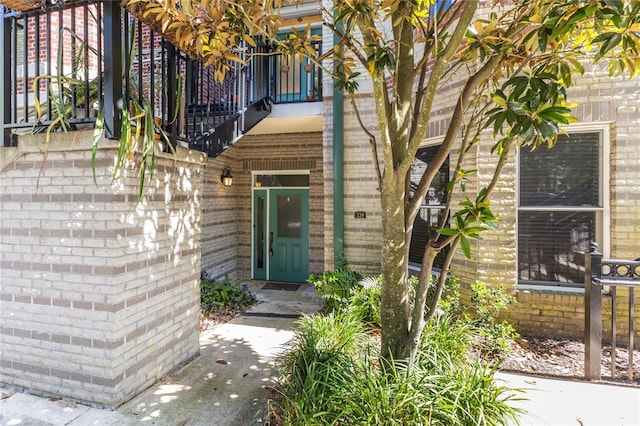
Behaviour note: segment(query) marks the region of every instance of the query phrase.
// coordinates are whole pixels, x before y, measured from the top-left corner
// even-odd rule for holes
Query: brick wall
[[[204,171],[203,200],[203,249],[202,268],[217,280],[227,274],[233,278],[246,279],[251,278],[252,194],[252,172],[267,171],[309,171],[310,176],[309,195],[309,230],[310,236],[309,273],[319,273],[325,268],[324,261],[325,224],[324,205],[325,196],[322,151],[322,135],[319,131],[312,133],[288,133],[245,136],[221,155],[209,163]],[[224,187],[219,181],[224,167],[230,167],[233,175],[233,187]]]
[[[111,183],[116,143],[103,140],[96,161],[97,187],[93,182],[91,166],[91,131],[52,135],[46,163],[37,149],[43,146],[41,136],[22,136],[17,151],[4,161],[0,172],[1,244],[0,343],[2,347],[0,370],[4,383],[45,395],[57,395],[99,406],[116,406],[152,384],[166,373],[197,355],[199,350],[200,194],[202,166],[206,159],[200,154],[181,150],[177,158],[160,155],[155,176],[142,200],[137,204],[137,173],[129,167],[122,177]]]
[[[640,80],[636,79],[631,81],[624,77],[610,79],[604,67],[588,67],[586,74],[575,78],[575,85],[569,92],[569,101],[580,104],[573,112],[578,120],[577,127],[593,124],[603,128],[610,140],[609,153],[609,187],[610,227],[604,230],[603,245],[610,248],[604,257],[630,259],[640,258],[640,253],[637,249],[637,241],[640,236],[640,197],[637,192],[640,181],[640,156],[637,147],[640,142],[640,122],[637,118],[640,111]],[[478,280],[495,285],[502,285],[510,291],[516,293],[518,303],[512,307],[506,317],[520,332],[536,335],[564,336],[582,339],[584,327],[584,301],[582,293],[570,293],[550,288],[527,291],[519,289],[517,284],[517,212],[515,199],[517,190],[516,160],[513,154],[504,171],[499,185],[492,199],[492,209],[502,220],[497,231],[489,231],[483,234],[483,240],[474,244],[474,254],[471,260],[465,259],[459,252],[452,269],[466,284]],[[489,134],[483,134],[482,141],[465,166],[478,169],[478,181],[481,186],[486,186],[496,159],[489,152],[489,148],[493,142]],[[625,341],[628,331],[628,297],[618,298],[618,327],[619,341]],[[603,330],[606,338],[610,329],[610,301],[603,302]],[[635,316],[636,343],[640,335],[640,317]],[[634,306],[637,312],[640,303],[636,297]]]
[[[558,291],[551,292],[539,290],[523,290],[517,292],[517,302],[511,306],[505,318],[522,334],[538,336],[548,336],[572,338],[580,341],[584,340],[584,314],[585,310],[583,294]],[[618,289],[617,293],[616,314],[616,336],[618,344],[629,344],[629,318],[628,289]],[[602,333],[603,342],[611,342],[611,298],[610,294],[604,294],[602,302],[602,310],[603,314]],[[637,314],[638,304],[636,297],[634,323],[635,336],[634,341],[634,347],[638,348],[640,320]]]
[[[238,193],[240,186],[239,163],[236,157],[238,145],[233,145],[222,155],[208,162],[203,172],[202,201],[202,270],[207,272],[212,279],[219,280],[227,275],[232,279],[238,278]],[[225,167],[230,167],[233,177],[233,186],[227,188],[221,183],[220,178]]]
[[[588,67],[584,76],[575,78],[575,86],[569,91],[569,101],[580,104],[574,111],[580,125],[597,122],[605,127],[610,135],[610,228],[605,231],[611,250],[606,255],[610,257],[632,259],[640,257],[637,247],[640,229],[640,155],[637,150],[640,132],[640,80],[622,77],[609,79],[606,69]],[[462,283],[468,285],[478,280],[494,285],[502,285],[509,291],[517,294],[518,304],[511,309],[508,318],[523,332],[540,335],[564,335],[577,338],[582,338],[584,316],[582,295],[568,295],[553,290],[529,292],[517,291],[517,248],[516,219],[517,171],[515,151],[504,168],[502,177],[494,192],[491,207],[494,213],[501,218],[498,229],[484,232],[482,241],[472,241],[472,259],[466,259],[459,251],[451,267]],[[367,138],[357,124],[349,103],[345,107],[345,251],[349,260],[355,268],[366,273],[378,273],[380,266],[380,239],[379,198],[372,169],[371,154]],[[490,133],[483,133],[475,151],[471,152],[462,167],[469,170],[478,169],[477,177],[466,186],[471,194],[490,182],[497,158],[489,152],[495,141]],[[452,96],[463,82],[461,77],[443,88],[435,102],[427,137],[438,137],[444,134],[455,98]],[[332,148],[331,121],[325,120],[324,144],[326,183],[326,205],[325,216],[328,230],[332,222]],[[376,127],[371,95],[361,94],[357,99],[364,120],[373,132]],[[619,298],[619,336],[625,335],[628,329],[628,305],[625,298]],[[327,232],[325,257],[332,256],[332,236]],[[355,210],[367,210],[367,220],[352,219]],[[605,334],[609,328],[610,309],[605,309],[604,324]],[[636,342],[640,341],[640,319],[636,319]],[[331,114],[330,105],[325,102],[325,114]],[[640,309],[636,298],[636,312]],[[551,303],[555,309],[548,309]],[[454,151],[452,159],[458,154]]]
[[[344,248],[346,258],[352,267],[364,274],[378,274],[381,266],[381,222],[380,195],[372,158],[372,150],[366,135],[360,126],[352,106],[345,98],[344,113]],[[360,117],[369,130],[376,132],[377,124],[374,104],[370,94],[356,96]],[[332,133],[326,130],[324,138],[326,170],[327,176],[332,176],[333,165],[332,150]],[[328,179],[329,186],[326,195],[327,207],[327,215],[333,215],[333,188],[332,181]],[[356,210],[365,212],[366,218],[354,218]],[[333,235],[331,235],[330,248],[333,260]],[[332,226],[333,216],[327,219]]]

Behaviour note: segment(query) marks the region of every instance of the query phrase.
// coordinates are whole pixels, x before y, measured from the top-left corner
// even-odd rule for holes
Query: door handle
[[[273,254],[273,243],[274,237],[273,232],[270,232],[269,237],[269,256],[272,256]]]

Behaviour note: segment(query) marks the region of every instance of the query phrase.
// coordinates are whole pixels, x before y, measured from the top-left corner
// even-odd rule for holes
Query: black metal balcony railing
[[[229,72],[223,82],[215,81],[213,69],[206,69],[201,62],[191,60],[120,7],[119,2],[97,0],[70,0],[25,13],[11,11],[0,5],[0,32],[3,37],[3,50],[0,59],[4,69],[0,129],[6,146],[16,142],[12,136],[18,131],[72,130],[94,126],[99,105],[103,106],[107,137],[119,139],[122,119],[122,99],[128,99],[130,110],[135,104],[148,106],[172,144],[181,142],[215,156],[256,124],[269,113],[271,104],[321,99],[320,87],[321,77],[319,68],[295,62],[286,74],[281,60],[270,43],[259,42],[255,48],[245,48],[246,64]],[[318,53],[322,46],[317,42]]]

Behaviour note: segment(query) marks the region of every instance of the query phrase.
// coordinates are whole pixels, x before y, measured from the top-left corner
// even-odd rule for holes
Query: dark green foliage
[[[242,311],[248,307],[256,303],[257,299],[248,289],[247,284],[239,286],[239,283],[232,283],[227,276],[224,280],[218,282],[212,281],[207,278],[203,277],[200,282],[201,302],[201,309],[203,314],[207,316],[213,313],[232,313]]]
[[[278,403],[278,412],[286,415],[286,425],[333,424],[341,415],[340,406],[344,405],[349,396],[345,384],[352,382],[357,374],[355,370],[355,359],[363,347],[363,343],[366,336],[363,331],[363,324],[353,315],[341,311],[324,315],[318,315],[302,318],[299,322],[295,337],[289,350],[279,361],[279,367],[282,374],[278,389],[280,396]]]
[[[467,325],[461,327],[447,314],[442,314],[426,334],[417,357],[412,364],[394,363],[394,367],[383,373],[378,362],[378,341],[367,335],[359,317],[351,310],[301,319],[292,347],[281,359],[279,365],[281,376],[277,389],[279,394],[272,408],[271,418],[276,425],[479,425],[497,425],[512,421],[516,423],[519,412],[508,403],[516,398],[517,392],[499,385],[493,378],[497,368],[484,366],[479,360],[470,361],[464,354],[472,338],[473,328]]]

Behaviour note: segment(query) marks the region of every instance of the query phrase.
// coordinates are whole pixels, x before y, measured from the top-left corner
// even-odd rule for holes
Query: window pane
[[[518,219],[518,251],[519,277],[520,281],[539,281],[563,283],[577,283],[582,285],[584,275],[583,262],[581,258],[576,252],[589,251],[589,242],[596,239],[596,212],[538,211],[520,211]]]
[[[278,218],[278,236],[280,237],[301,238],[301,211],[301,196],[277,196]]]
[[[599,135],[595,133],[582,133],[568,136],[559,135],[556,145],[550,149],[541,147],[532,152],[526,147],[520,150],[520,206],[599,206]]]
[[[301,175],[256,175],[255,186],[258,187],[309,187],[309,174],[303,174]]]
[[[257,237],[256,259],[257,263],[257,268],[262,269],[265,267],[264,261],[265,243],[265,223],[264,219],[265,215],[265,198],[261,196],[257,198],[257,227],[256,231]]]
[[[447,185],[449,181],[449,161],[448,157],[437,173],[427,194],[422,202],[423,206],[415,219],[414,224],[410,247],[409,258],[410,262],[421,263],[424,253],[425,247],[429,239],[435,232],[441,222],[442,216],[447,200]],[[433,158],[438,150],[439,146],[430,146],[419,149],[411,169],[411,191],[415,191],[429,163]],[[441,267],[447,251],[443,251],[436,258],[435,266]],[[438,206],[439,208],[429,207],[430,206]]]
[[[414,226],[411,241],[409,256],[409,261],[420,264],[429,238],[437,230],[443,214],[445,210],[438,208],[422,208],[418,214],[414,222]],[[443,251],[436,257],[435,266],[441,267],[447,251]]]
[[[447,198],[447,185],[449,181],[449,161],[447,157],[444,163],[435,176],[423,203],[427,205],[445,205]],[[433,158],[438,150],[439,146],[430,146],[428,147],[420,148],[417,153],[411,171],[411,190],[414,191],[417,187],[429,163]]]

